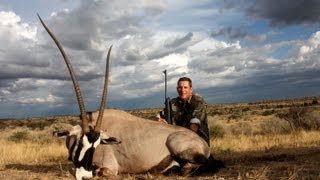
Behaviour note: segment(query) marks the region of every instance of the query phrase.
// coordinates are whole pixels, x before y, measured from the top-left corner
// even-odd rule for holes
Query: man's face
[[[180,99],[185,100],[183,101],[189,100],[190,96],[191,98],[192,92],[192,87],[190,87],[190,85],[188,81],[181,81],[178,83],[177,90],[178,94],[180,98]]]

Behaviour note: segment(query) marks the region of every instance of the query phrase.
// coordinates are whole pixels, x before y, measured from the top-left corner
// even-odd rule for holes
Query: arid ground
[[[174,175],[168,176],[149,174],[141,174],[137,175],[127,174],[107,178],[116,179],[320,179],[320,97],[310,97],[310,98],[260,102],[252,103],[218,104],[208,106],[209,123],[211,139],[211,152],[218,159],[223,160],[227,167],[215,173],[183,177]],[[66,128],[79,123],[79,116],[58,116],[56,117],[17,119],[7,119],[0,120],[0,129],[2,134],[0,138],[0,179],[73,179],[72,172],[73,165],[67,159],[67,150],[64,144],[64,140],[50,136],[55,129]],[[160,108],[127,111],[132,114],[154,120]]]

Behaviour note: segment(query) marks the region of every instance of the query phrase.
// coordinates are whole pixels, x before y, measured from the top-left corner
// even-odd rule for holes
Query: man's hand
[[[168,124],[168,123],[165,119],[159,118],[158,117],[158,122],[159,122],[163,123]]]
[[[160,113],[158,116],[157,114],[158,122],[159,122],[163,123],[168,124],[168,123],[165,119],[161,118]]]
[[[190,120],[189,129],[190,129],[196,133],[198,133],[198,132],[200,125],[200,120],[197,118],[193,118]]]
[[[199,128],[199,124],[191,123],[189,127],[189,129],[195,132],[196,133],[197,133]]]

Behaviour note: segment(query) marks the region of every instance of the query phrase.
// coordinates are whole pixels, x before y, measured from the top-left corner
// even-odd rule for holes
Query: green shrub
[[[210,128],[209,130],[210,138],[223,138],[226,132],[225,132],[224,128],[220,125],[215,125],[211,127]]]
[[[281,105],[277,105],[276,108],[280,108],[280,109],[284,108],[284,105],[280,104]]]
[[[271,110],[267,110],[262,113],[263,116],[269,116],[270,115],[275,114],[276,111],[273,109]]]
[[[28,139],[29,137],[29,133],[26,131],[18,131],[20,132],[16,132],[12,134],[12,135],[8,137],[8,141],[16,142],[16,143],[24,141]]]
[[[48,121],[40,121],[38,122],[34,122],[26,124],[27,127],[33,130],[37,129],[42,130],[46,127],[50,126],[52,123]]]
[[[317,100],[315,99],[313,100],[312,101],[312,105],[316,105],[319,104]]]
[[[242,109],[242,112],[245,112],[250,111],[250,108],[248,107],[246,107]]]

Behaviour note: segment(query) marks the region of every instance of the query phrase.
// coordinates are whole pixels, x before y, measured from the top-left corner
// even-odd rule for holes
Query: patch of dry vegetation
[[[275,101],[255,103],[244,103],[224,105],[209,105],[209,123],[211,138],[211,150],[215,157],[224,161],[228,167],[213,175],[206,175],[198,177],[196,179],[320,179],[320,173],[318,169],[320,165],[320,108],[317,98],[290,101]],[[72,163],[67,161],[67,150],[64,143],[64,139],[57,139],[51,136],[53,131],[59,129],[65,129],[79,123],[79,118],[75,116],[67,116],[63,117],[34,118],[22,120],[14,120],[0,121],[0,127],[2,134],[0,138],[0,179],[71,179]],[[163,176],[147,174],[141,175],[122,175],[119,179],[195,179],[194,177]],[[151,119],[155,119],[156,114],[162,109],[160,108],[130,111],[134,115]]]
[[[41,144],[34,142],[27,141],[25,142],[21,142],[17,143],[4,140],[0,140],[0,144],[6,146],[1,146],[0,149],[1,155],[0,160],[1,164],[0,165],[2,168],[6,165],[11,164],[38,164],[55,161],[58,161],[66,157],[66,151],[65,147],[60,144],[56,143],[45,144]]]
[[[21,127],[17,127],[17,128],[3,131],[0,141],[1,146],[0,147],[1,156],[0,157],[0,166],[2,167],[8,164],[25,164],[23,163],[31,164],[35,164],[54,161],[60,160],[66,157],[66,151],[65,147],[63,143],[51,137],[51,134],[49,130],[37,131],[39,130],[30,130],[29,128]]]
[[[64,139],[57,139],[52,137],[52,132],[57,129],[64,128],[70,128],[71,124],[75,124],[80,118],[68,116],[69,117],[41,118],[33,118],[21,120],[12,120],[0,121],[1,134],[0,141],[0,179],[58,179],[69,179],[72,177],[70,173],[71,163],[67,161],[67,148],[66,150]]]
[[[240,153],[250,151],[254,151],[267,152],[271,150],[279,149],[300,148],[305,148],[320,147],[320,131],[308,131],[310,132],[302,131],[292,133],[288,134],[252,135],[254,136],[240,135],[236,136],[230,135],[232,136],[226,136],[222,138],[212,139],[211,141],[212,147],[212,151],[216,154],[224,154],[232,152]]]

